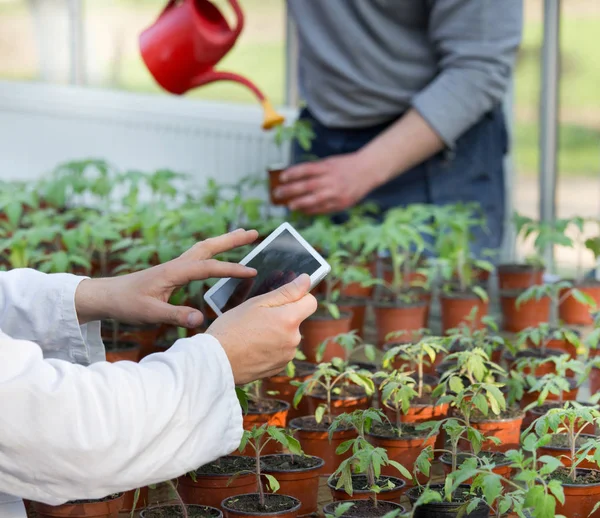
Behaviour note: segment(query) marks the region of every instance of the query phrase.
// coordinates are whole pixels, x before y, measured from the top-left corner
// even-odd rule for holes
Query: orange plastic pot
[[[483,450],[495,452],[505,452],[512,449],[518,449],[520,442],[521,427],[524,417],[524,413],[517,417],[499,420],[493,420],[475,421],[471,423],[472,427],[479,431],[486,437],[494,437],[500,440],[500,444],[496,444],[490,440],[484,441],[482,445]],[[459,446],[464,452],[470,449],[469,443],[465,440],[461,440]]]
[[[535,267],[530,265],[518,264],[504,264],[497,267],[499,290],[523,290],[535,285],[539,285],[543,284],[543,279],[544,269]]]
[[[263,380],[262,387],[262,391],[265,398],[271,395],[290,404],[287,416],[288,420],[305,415],[309,415],[310,413],[306,398],[302,398],[298,405],[298,409],[293,407],[293,399],[298,387],[292,385],[292,381],[302,382],[309,378],[315,369],[314,365],[307,362],[296,362],[296,374],[292,379],[284,372]]]
[[[350,413],[356,410],[368,410],[372,405],[372,396],[367,396],[365,392],[361,389],[356,391],[357,395],[352,396],[334,395],[332,396],[331,407],[331,412],[333,416],[337,416],[343,413]],[[326,403],[326,396],[319,394],[308,394],[304,397],[307,400],[309,411],[308,415],[313,415],[319,406]]]
[[[357,299],[353,300],[345,299],[339,305],[339,309],[344,313],[351,314],[350,330],[356,330],[358,335],[363,338],[364,334],[364,329],[366,317],[366,305],[364,299]]]
[[[537,327],[539,324],[548,322],[550,314],[551,299],[545,296],[539,300],[534,299],[524,302],[517,307],[516,302],[521,292],[504,292],[500,297],[502,316],[503,314],[504,330],[517,333],[529,327]]]
[[[599,510],[591,514],[597,502],[600,501],[600,483],[584,485],[563,483],[562,484],[565,499],[563,504],[557,501],[556,510],[556,514],[561,514],[568,518],[598,518],[600,514]],[[578,469],[576,473],[586,474],[594,470]]]
[[[131,342],[124,342],[120,341],[115,347],[107,346],[106,349],[106,361],[112,363],[120,361],[127,361],[138,362],[141,354],[141,348],[137,343]]]
[[[382,518],[390,513],[397,517],[406,513],[406,509],[398,503],[378,500],[376,508],[372,500],[362,500],[352,499],[345,502],[331,502],[323,506],[323,516],[336,516],[337,508],[341,504],[348,502],[353,504],[351,514],[352,518]],[[343,518],[350,515],[345,513],[340,515]]]
[[[592,308],[578,301],[571,295],[567,295],[569,288],[561,290],[560,297],[562,301],[559,307],[559,318],[568,325],[590,325],[594,322],[591,313]],[[600,283],[595,281],[581,285],[575,286],[576,289],[590,296],[596,302],[596,308],[600,308]]]
[[[561,408],[565,405],[555,401],[553,402],[546,403],[542,406],[534,407],[527,411],[526,419],[529,424],[548,412],[548,407],[557,408]],[[575,433],[582,432],[585,434],[594,434],[595,427],[592,423],[588,423],[583,420],[581,420],[575,423],[574,428]],[[578,402],[583,406],[587,406],[587,403]],[[590,404],[589,406],[595,406]]]
[[[440,297],[442,324],[442,332],[446,333],[448,330],[457,328],[462,324],[467,324],[474,329],[482,329],[486,326],[482,322],[482,318],[488,314],[488,303],[482,300],[474,294],[453,294],[451,295],[445,294]],[[473,322],[469,322],[468,318],[474,308],[477,308],[477,313]]]
[[[522,350],[517,353],[516,358],[509,353],[504,354],[504,358],[507,362],[510,371],[515,367],[517,362],[523,358],[531,358],[532,361],[543,359],[547,357],[557,357],[563,355],[563,351],[547,348],[544,355],[541,349],[530,347],[529,348]],[[534,376],[541,377],[547,374],[555,373],[556,369],[554,362],[546,361],[536,366],[533,372]],[[525,366],[522,370],[523,374],[531,374],[532,370],[530,366]]]
[[[498,464],[494,467],[492,471],[497,474],[507,479],[510,479],[512,472],[510,465],[510,461],[507,460],[506,463]],[[452,471],[452,460],[448,454],[444,454],[439,458],[445,475],[449,475]],[[472,479],[465,480],[465,484],[472,484]]]
[[[596,367],[593,367],[590,372],[589,378],[590,390],[591,395],[597,394],[600,390],[600,369]]]
[[[269,179],[269,183],[270,201],[273,206],[281,206],[285,205],[289,202],[289,198],[275,198],[274,193],[277,188],[282,185],[281,178],[282,173],[286,170],[285,166],[277,164],[272,166],[267,169]]]
[[[564,354],[569,354],[573,360],[577,358],[577,351],[576,346],[565,340],[561,339],[552,339],[547,343],[546,347],[549,348],[561,351]],[[579,333],[578,332],[574,330],[575,333]]]
[[[553,446],[549,444],[538,449],[538,455],[548,455],[559,459],[565,467],[571,467],[570,448],[566,447]],[[580,468],[593,469],[597,469],[597,465],[593,461],[589,461],[586,459],[581,462],[578,467]],[[586,434],[582,434],[583,441],[596,438],[594,435]],[[595,448],[589,452],[592,457],[595,453]]]
[[[328,341],[321,361],[328,362],[336,357],[345,358],[346,353],[342,346],[331,339],[336,336],[350,331],[351,319],[351,314],[343,314],[341,318],[336,320],[330,317],[319,317],[313,316],[303,322],[300,329],[302,336],[302,349],[306,357],[306,361],[313,363],[320,363],[317,359],[317,354],[319,347],[323,342]]]
[[[149,489],[147,486],[140,488],[138,497],[137,502],[135,506],[135,510],[143,509],[148,506],[149,500]],[[124,494],[123,506],[121,510],[123,512],[130,512],[133,510],[136,490],[131,490]]]
[[[444,358],[445,354],[441,353],[436,355],[436,359],[434,363],[430,365],[424,365],[423,370],[424,374],[436,375],[436,367],[441,364]],[[395,347],[399,345],[410,344],[414,342],[389,342],[383,346],[383,351],[386,352]],[[392,368],[398,370],[404,368],[402,367],[408,363],[397,357],[392,361]]]
[[[420,301],[409,305],[395,306],[381,302],[375,303],[374,309],[377,332],[377,343],[381,346],[390,341],[400,341],[406,339],[415,339],[414,332],[427,327],[426,313],[427,311],[427,305],[425,301]],[[388,341],[387,337],[391,332],[404,331],[405,335],[396,335]]]
[[[353,490],[353,494],[349,495],[344,489],[336,489],[336,479],[331,478],[327,480],[328,487],[334,501],[363,500],[369,499],[373,497],[373,492],[368,490]],[[383,489],[378,495],[378,499],[386,501],[399,503],[403,495],[406,485],[405,481],[395,476],[385,476],[394,484],[394,489]],[[365,475],[353,475],[352,478],[365,478]]]
[[[34,501],[33,506],[38,518],[118,518],[119,513],[123,505],[124,495],[122,494],[115,498],[110,500],[100,502],[78,503],[68,503],[57,506],[52,506]]]
[[[234,498],[227,498],[221,503],[225,518],[250,518],[254,517],[259,518],[266,517],[289,518],[295,518],[298,516],[301,503],[296,499],[290,496],[285,495],[290,501],[292,508],[288,510],[277,512],[263,512],[265,513],[242,511],[237,509],[237,506],[247,498],[254,498],[257,494],[245,494],[241,495],[238,495]],[[268,501],[270,497],[278,497],[281,495],[265,494],[265,498],[268,506]]]
[[[280,487],[277,493],[294,497],[302,503],[299,512],[300,516],[316,513],[318,509],[318,499],[320,476],[320,472],[324,465],[323,459],[313,457],[316,461],[315,466],[310,468],[285,470],[279,469],[272,469],[265,466],[262,470],[263,473],[273,475],[279,483]],[[263,462],[268,462],[270,456],[262,456]],[[289,454],[285,457],[291,457]]]
[[[434,449],[437,436],[428,437],[387,437],[370,433],[368,437],[369,442],[375,446],[383,448],[387,451],[388,458],[401,464],[410,472],[413,474],[416,460],[423,449],[430,446]],[[405,478],[401,475],[391,466],[384,466],[380,469],[383,475],[397,476],[405,481],[408,487],[413,486],[413,481]],[[421,473],[416,476],[420,483],[424,484],[428,481],[428,477]]]
[[[276,401],[279,405],[267,411],[255,411],[249,410],[243,417],[243,426],[245,430],[251,430],[255,427],[259,427],[265,424],[272,426],[285,428],[287,423],[287,417],[290,406],[288,402],[281,400],[266,399],[265,401]],[[263,449],[263,454],[275,454],[282,452],[282,446],[278,443],[274,441],[270,441]],[[241,452],[237,451],[232,453],[234,455],[253,455],[254,451],[251,445],[247,445],[245,449]]]
[[[368,286],[366,287],[357,282],[353,282],[341,287],[340,293],[342,297],[347,298],[371,299],[374,290],[374,286]]]
[[[563,401],[572,401],[576,400],[579,389],[577,386],[576,380],[570,378],[570,383],[573,388],[572,390],[563,393]],[[522,399],[520,403],[522,408],[524,408],[530,404],[538,400],[540,393],[538,392],[525,392]],[[546,400],[549,401],[555,401],[559,400],[559,396],[549,393]]]
[[[337,447],[342,443],[357,436],[353,429],[337,430],[333,433],[330,442],[327,429],[316,429],[314,418],[310,417],[292,419],[288,425],[300,443],[305,454],[321,458],[324,462],[323,466],[319,471],[319,475],[331,475],[338,467],[341,462],[351,456],[351,450],[341,455],[336,454]]]
[[[184,503],[215,507],[221,509],[221,504],[224,499],[237,495],[257,490],[256,483],[256,476],[251,473],[240,475],[236,477],[232,474],[196,475],[196,482],[188,475],[183,476],[178,479],[177,489]]]

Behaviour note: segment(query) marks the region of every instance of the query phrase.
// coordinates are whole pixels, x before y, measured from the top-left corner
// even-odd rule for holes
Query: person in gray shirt
[[[521,40],[523,8],[522,0],[288,0],[289,10],[298,28],[300,92],[306,104],[300,117],[310,121],[317,136],[310,153],[321,160],[306,161],[306,154],[296,146],[294,150],[294,165],[283,174],[284,185],[274,195],[291,199],[287,207],[310,214],[334,214],[338,220],[347,209],[363,201],[375,202],[382,211],[410,203],[433,203],[478,202],[487,216],[489,231],[477,234],[476,249],[497,248],[501,245],[504,219],[504,157],[507,151],[508,139],[501,105],[511,78],[516,54]]]

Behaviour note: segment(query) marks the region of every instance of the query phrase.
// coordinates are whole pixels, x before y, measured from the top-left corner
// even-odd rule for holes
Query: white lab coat
[[[66,274],[46,275],[33,270],[21,269],[0,274],[0,518],[25,518],[20,498],[56,505],[72,499],[96,498],[173,478],[235,450],[240,443],[242,432],[242,414],[235,392],[232,371],[226,354],[216,339],[206,334],[179,340],[166,353],[150,355],[138,364],[130,362],[106,363],[98,322],[79,326],[74,305],[75,289],[84,278]]]

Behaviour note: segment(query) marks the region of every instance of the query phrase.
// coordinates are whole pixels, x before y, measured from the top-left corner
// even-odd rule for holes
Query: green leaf
[[[269,489],[272,493],[276,493],[280,488],[280,484],[279,483],[275,477],[269,474],[263,474],[267,480],[268,482],[268,487]]]
[[[565,502],[565,499],[563,487],[560,481],[556,480],[550,480],[548,483],[548,488],[551,492],[563,506]]]
[[[236,387],[235,391],[239,402],[241,407],[244,414],[246,414],[248,410],[248,396],[246,392],[241,388],[240,387]]]
[[[319,405],[316,410],[315,413],[315,419],[317,423],[321,423],[323,419],[325,413],[327,409],[326,405]]]

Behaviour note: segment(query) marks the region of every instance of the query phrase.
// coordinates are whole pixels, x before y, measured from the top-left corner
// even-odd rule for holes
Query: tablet
[[[204,294],[205,301],[215,312],[218,316],[248,299],[274,290],[287,283],[304,273],[310,275],[312,289],[330,272],[330,266],[320,254],[288,223],[283,223],[245,257],[239,263],[257,269],[257,275],[250,279],[222,279]]]

